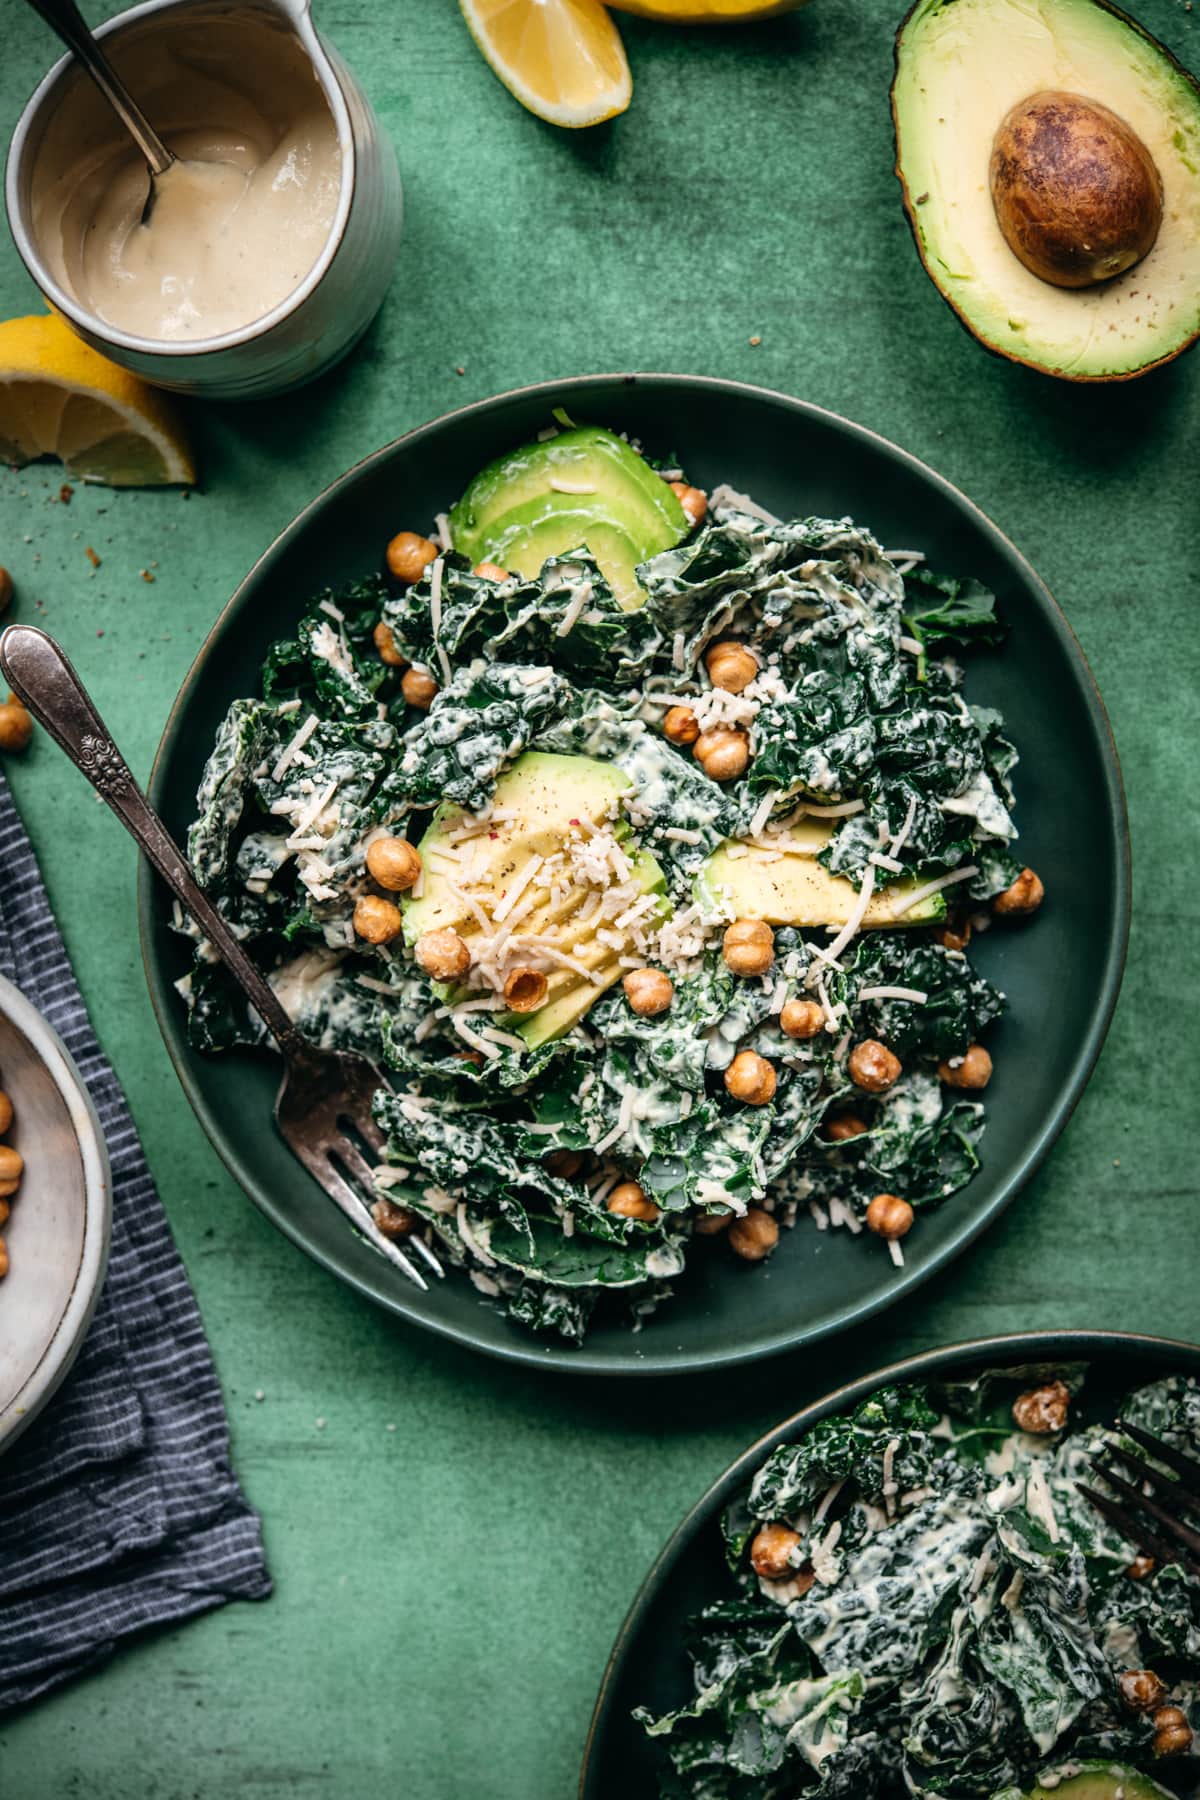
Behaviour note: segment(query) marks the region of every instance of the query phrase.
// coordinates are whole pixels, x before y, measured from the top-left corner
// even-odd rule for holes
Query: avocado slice
[[[1038,1785],[1029,1791],[1023,1800],[1175,1800],[1175,1796],[1145,1775],[1133,1769],[1111,1762],[1096,1762],[1065,1765],[1060,1780],[1055,1772],[1046,1772],[1050,1778],[1047,1785]]]
[[[1129,379],[1182,353],[1200,334],[1200,85],[1149,33],[1104,0],[917,0],[898,32],[892,100],[899,177],[917,247],[931,279],[968,329],[989,349],[1063,379],[1090,381]],[[1112,280],[1086,288],[1056,288],[1023,266],[1002,235],[991,199],[989,165],[995,132],[1013,105],[1043,90],[1065,90],[1106,106],[1137,133],[1157,166],[1163,185],[1163,218],[1156,242],[1142,260]]]
[[[598,427],[576,427],[501,456],[479,473],[450,513],[450,536],[455,548],[475,562],[490,560],[529,579],[537,576],[547,558],[588,547],[624,610],[636,610],[646,599],[636,580],[637,564],[681,541],[689,524],[676,494],[624,440]]]
[[[811,818],[789,828],[794,850],[782,855],[731,840],[720,846],[704,863],[693,886],[696,902],[707,916],[718,918],[747,917],[773,924],[812,928],[844,925],[853,914],[859,891],[858,884],[829,872],[815,857],[828,841],[832,826]],[[892,909],[904,896],[928,884],[911,878],[877,887],[864,916],[863,927],[923,925],[945,917],[946,903],[942,891],[928,896],[894,919]]]
[[[616,837],[628,837],[629,825],[616,814],[620,797],[633,783],[620,768],[589,757],[526,751],[496,781],[493,804],[500,817],[486,839],[486,869],[472,885],[471,896],[490,919],[534,857],[546,857],[560,849],[572,824],[611,824]],[[535,1047],[567,1031],[624,972],[616,951],[595,936],[595,923],[580,925],[575,916],[587,896],[581,891],[555,906],[547,894],[520,924],[521,931],[541,937],[588,973],[562,965],[548,972],[548,998],[535,1013],[502,1015],[498,1022]],[[418,847],[425,872],[421,896],[402,899],[405,938],[410,944],[427,931],[450,927],[468,942],[481,931],[480,919],[456,890],[452,865],[459,855],[449,833],[464,817],[462,808],[446,802],[438,808]],[[663,894],[662,909],[667,910],[665,875],[653,855],[642,849],[630,852],[631,881],[644,893]]]

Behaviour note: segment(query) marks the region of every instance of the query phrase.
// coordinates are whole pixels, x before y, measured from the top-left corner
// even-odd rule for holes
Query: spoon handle
[[[138,843],[157,872],[210,941],[286,1054],[296,1047],[300,1035],[281,1002],[196,879],[188,863],[145,798],[67,657],[51,637],[35,627],[14,623],[0,635],[0,668],[13,690],[74,763]]]
[[[27,0],[54,30],[83,65],[136,142],[155,176],[163,175],[175,159],[126,88],[81,16],[74,0]]]

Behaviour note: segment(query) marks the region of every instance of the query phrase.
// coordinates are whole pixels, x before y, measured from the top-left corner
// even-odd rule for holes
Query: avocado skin
[[[625,441],[599,427],[574,427],[544,441],[527,444],[494,460],[475,477],[449,516],[453,546],[474,561],[491,560],[528,578],[537,577],[546,558],[588,547],[592,552],[625,610],[637,609],[646,598],[636,582],[636,565],[681,541],[690,527],[676,494]],[[560,492],[550,484],[556,478],[594,489],[589,493]]]
[[[1108,1761],[1079,1764],[1076,1772],[1065,1776],[1053,1786],[1039,1785],[1028,1791],[1022,1800],[1116,1800],[1119,1794],[1123,1800],[1177,1800],[1175,1796],[1145,1775],[1133,1769]]]
[[[894,172],[900,184],[906,218],[922,267],[963,330],[990,354],[1057,379],[1092,385],[1134,380],[1168,364],[1191,349],[1200,337],[1200,312],[1198,308],[1194,329],[1160,356],[1128,368],[1091,372],[1054,368],[1035,355],[1024,355],[989,338],[954,300],[940,281],[932,251],[927,251],[919,220],[919,208],[925,197],[912,195],[902,161],[902,126],[896,98],[905,34],[916,17],[928,9],[929,0],[914,0],[895,34],[893,50],[893,77],[890,96],[896,154]],[[1153,50],[1161,60],[1166,71],[1190,90],[1200,112],[1200,80],[1158,39],[1137,20],[1109,0],[1090,0],[1090,4],[1108,15]]]

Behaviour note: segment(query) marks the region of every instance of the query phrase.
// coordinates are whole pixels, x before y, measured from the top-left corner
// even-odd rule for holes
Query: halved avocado
[[[546,558],[586,547],[592,552],[624,610],[636,610],[645,600],[636,578],[637,564],[681,541],[689,526],[677,495],[624,440],[601,428],[580,426],[508,453],[487,466],[472,482],[449,516],[453,546],[475,562],[488,560],[528,578],[537,576]]]
[[[714,851],[701,868],[694,885],[695,900],[707,917],[720,918],[754,918],[773,924],[811,928],[844,925],[852,915],[858,899],[859,885],[829,872],[816,858],[830,836],[831,826],[818,820],[809,820],[788,829],[796,851],[783,854],[729,841]],[[945,917],[946,905],[942,892],[925,897],[896,919],[892,910],[905,896],[928,884],[910,879],[878,887],[863,918],[864,927],[923,925]]]
[[[487,838],[487,876],[471,887],[471,895],[490,920],[534,856],[545,857],[560,849],[571,825],[585,820],[597,826],[608,821],[619,838],[629,835],[626,821],[614,817],[619,796],[632,785],[631,778],[615,766],[587,757],[527,751],[497,780],[493,807],[503,815]],[[580,927],[575,916],[586,897],[581,891],[554,907],[547,892],[520,925],[521,932],[538,936],[589,973],[561,965],[548,972],[548,998],[535,1013],[503,1015],[499,1022],[534,1047],[567,1031],[624,972],[616,950],[595,937],[595,923]],[[457,854],[449,833],[464,815],[460,807],[447,803],[438,808],[419,845],[424,871],[422,895],[402,899],[406,940],[411,944],[426,931],[450,927],[468,942],[481,931],[478,917],[456,889],[451,866]],[[641,849],[630,853],[631,881],[646,893],[665,892],[665,875],[653,856]]]
[[[1059,1779],[1051,1771],[1048,1785],[1037,1785],[1025,1795],[1025,1800],[1175,1800],[1175,1796],[1142,1773],[1116,1763],[1095,1761],[1064,1767],[1071,1770]]]
[[[1200,85],[1157,40],[1106,0],[917,0],[898,32],[892,102],[897,151],[896,169],[919,252],[933,282],[973,335],[996,353],[1061,378],[1082,381],[1127,380],[1179,355],[1200,335]],[[1062,288],[1041,279],[1019,261],[1000,230],[988,183],[995,132],[1015,104],[1047,90],[1078,94],[1111,110],[1135,132],[1155,163],[1163,186],[1163,216],[1157,239],[1145,257],[1126,272],[1092,287]]]

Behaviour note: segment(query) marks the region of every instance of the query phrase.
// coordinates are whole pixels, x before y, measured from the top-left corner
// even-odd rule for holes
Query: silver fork
[[[0,669],[16,694],[62,748],[120,820],[217,952],[274,1038],[284,1058],[285,1072],[275,1102],[275,1121],[288,1146],[359,1231],[421,1290],[428,1286],[413,1260],[379,1229],[368,1208],[375,1174],[359,1142],[379,1154],[385,1140],[371,1113],[372,1095],[386,1082],[372,1064],[359,1054],[320,1050],[306,1040],[205,891],[140,789],[65,654],[47,633],[15,623],[0,635]],[[439,1259],[418,1234],[407,1240],[411,1250],[438,1277],[444,1273]]]
[[[1200,1462],[1141,1428],[1119,1420],[1116,1429],[1143,1448],[1162,1468],[1156,1468],[1117,1443],[1107,1443],[1092,1465],[1110,1489],[1129,1504],[1123,1507],[1107,1495],[1083,1483],[1077,1483],[1080,1493],[1137,1548],[1149,1551],[1161,1562],[1176,1562],[1192,1574],[1200,1577],[1200,1532],[1177,1515],[1185,1510],[1200,1518]],[[1129,1509],[1136,1508],[1156,1523],[1150,1528]],[[1118,1471],[1117,1465],[1127,1471],[1132,1481]]]

